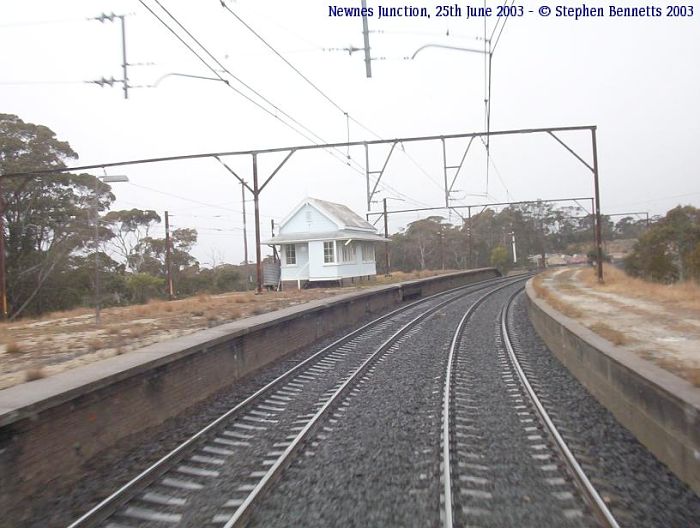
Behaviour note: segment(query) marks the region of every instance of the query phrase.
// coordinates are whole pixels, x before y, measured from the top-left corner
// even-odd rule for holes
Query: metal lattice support
[[[259,201],[261,192],[279,172],[288,159],[297,151],[334,149],[361,146],[365,148],[365,165],[368,208],[370,212],[370,202],[385,171],[396,145],[406,143],[440,141],[445,145],[445,140],[465,138],[471,140],[458,166],[448,166],[445,147],[443,150],[443,163],[446,204],[448,208],[455,209],[449,203],[449,193],[452,188],[473,140],[477,138],[485,138],[489,141],[490,137],[544,133],[551,136],[593,173],[595,197],[594,201],[595,238],[598,281],[603,281],[600,199],[596,125],[583,126],[555,127],[505,130],[442,135],[424,136],[322,144],[317,144],[237,151],[205,153],[131,160],[46,170],[26,171],[2,175],[0,178],[35,177],[66,172],[172,161],[212,158],[222,163],[253,195],[255,208],[256,263],[258,292],[262,291],[262,272],[260,242]],[[555,134],[561,132],[583,132],[590,132],[592,144],[592,165],[587,162]],[[252,160],[253,187],[248,186],[243,179],[222,162],[220,157],[250,156]],[[258,180],[258,158],[266,154],[287,153],[286,157],[267,178],[261,186]],[[380,171],[370,171],[370,147],[374,145],[391,145],[391,149]],[[452,183],[448,183],[447,169],[456,170]],[[379,174],[374,187],[370,189],[370,174]]]

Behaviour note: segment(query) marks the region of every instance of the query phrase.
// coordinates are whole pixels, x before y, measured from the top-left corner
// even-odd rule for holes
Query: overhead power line
[[[0,28],[4,28],[23,27],[44,25],[59,24],[81,22],[83,22],[87,19],[83,18],[73,18],[69,19],[58,19],[54,20],[34,21],[29,21],[19,22],[0,24]]]
[[[349,120],[379,139],[383,139],[380,135],[358,120],[349,114],[339,103],[332,99],[329,95],[310,79],[285,57],[258,32],[237,13],[227,5],[224,0],[220,0],[222,7],[227,11],[258,39],[270,50],[319,94]],[[403,152],[416,167],[434,183],[434,181],[423,167],[404,150]],[[394,189],[389,188],[386,184],[379,186],[406,197],[406,195]],[[414,199],[410,199],[418,204]]]
[[[225,83],[228,87],[262,110],[282,123],[286,126],[314,144],[327,143],[325,139],[308,128],[248,84],[235,75],[223,64],[168,10],[157,0],[155,2],[177,25],[219,68],[296,125],[287,122],[278,115],[235,87],[218,72],[220,71],[215,68],[176,31],[143,0],[138,1],[164,26],[219,79]],[[340,162],[364,177],[365,173],[363,167],[353,160],[348,160],[338,148],[333,147],[325,150]],[[380,184],[382,188],[389,189],[393,192],[407,196],[384,184]],[[356,120],[351,120],[366,129],[368,129]],[[412,202],[421,203],[408,197]]]
[[[0,85],[9,86],[37,85],[50,85],[73,84],[77,84],[94,83],[94,81],[70,81],[48,80],[20,80],[18,81],[10,81],[0,82]]]
[[[500,41],[501,36],[504,30],[505,26],[507,22],[510,17],[501,17],[499,20],[503,19],[500,30],[495,42],[493,44],[491,49],[491,53],[494,53],[497,46]],[[515,5],[515,0],[511,0],[511,7]],[[507,0],[506,1],[504,5],[507,4]],[[494,28],[494,34],[495,32],[495,26]],[[492,33],[491,37],[492,39],[493,35]]]
[[[229,81],[223,78],[217,70],[213,67],[165,21],[142,0],[139,0],[141,4],[211,71],[231,89],[262,110],[308,140],[315,144],[326,143],[325,139],[308,128],[248,84],[234,74],[224,65],[169,11],[157,0],[154,1],[204,52],[208,56],[226,73],[274,109],[292,122],[295,126],[279,117],[276,113],[272,111],[231,85]]]
[[[209,64],[206,59],[187,42],[166,22],[142,0],[138,1],[168,30],[220,80],[226,84],[226,86],[269,115],[278,120],[288,127],[308,140],[313,141],[308,135],[299,130],[291,124],[285,121],[273,112],[234,86],[220,74],[218,70]],[[286,116],[287,114],[279,109],[267,100],[260,94],[239,79],[229,71],[217,60],[214,58],[212,59],[227,73],[236,80],[261,98],[266,102]],[[176,20],[167,10],[163,9],[197,44],[201,48],[211,57],[214,56]],[[156,2],[160,6],[160,2]]]
[[[184,201],[194,203],[205,207],[209,207],[226,211],[240,214],[242,211],[221,205],[213,204],[209,203],[186,197],[158,189],[134,183],[130,181],[128,184],[141,189],[147,190]],[[259,215],[266,218],[276,218],[272,216],[261,214]]]
[[[320,88],[297,68],[278,51],[263,37],[244,20],[235,12],[222,0],[220,0],[221,6],[234,17],[247,29],[254,35],[269,49],[314,89],[319,94],[342,113],[347,115],[347,112],[332,99]]]
[[[160,0],[154,0],[157,5],[202,49],[221,69],[269,105],[289,119],[295,124],[322,142],[326,142],[323,138],[301,123],[251,86],[235,75],[210,52],[171,12],[161,4]],[[309,141],[311,139],[305,136]],[[143,0],[140,0],[143,5]]]

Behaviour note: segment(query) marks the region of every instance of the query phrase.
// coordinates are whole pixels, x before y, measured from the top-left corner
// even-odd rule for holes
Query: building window
[[[375,262],[375,249],[374,244],[370,243],[364,243],[362,246],[363,262]]]
[[[335,244],[332,240],[331,242],[323,242],[324,254],[324,263],[335,263]]]
[[[339,250],[340,262],[345,263],[354,263],[356,260],[356,252],[355,245],[351,242],[347,243],[342,241],[339,246]]]
[[[291,244],[285,246],[285,250],[286,264],[289,265],[296,265],[296,250],[295,245]]]

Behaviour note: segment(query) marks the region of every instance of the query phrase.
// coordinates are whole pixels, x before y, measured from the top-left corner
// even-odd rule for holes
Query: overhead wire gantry
[[[262,291],[262,266],[260,224],[260,197],[263,191],[293,155],[298,152],[336,148],[365,147],[365,169],[367,200],[367,213],[371,213],[372,199],[383,176],[390,157],[397,144],[439,141],[444,145],[448,139],[469,139],[502,136],[537,134],[546,134],[552,137],[592,173],[594,190],[594,209],[596,260],[598,281],[603,281],[603,260],[599,179],[596,125],[582,126],[554,127],[507,130],[413,137],[292,146],[260,149],[192,154],[130,160],[60,168],[18,172],[2,175],[0,178],[37,177],[59,173],[135,165],[187,160],[211,158],[224,165],[231,174],[253,195],[256,250],[256,275],[258,292]],[[562,139],[558,134],[564,132],[588,132],[591,138],[592,159],[589,163]],[[250,156],[251,166],[252,185],[224,162],[221,158]],[[372,171],[370,163],[373,146],[391,145],[391,149],[384,161],[381,171]],[[258,166],[259,158],[272,154],[287,154],[268,175],[261,177]],[[443,154],[443,164],[446,205],[449,209],[449,193],[456,177],[450,183],[447,176],[448,170],[456,170],[458,174],[467,152],[458,166],[448,165],[447,156]],[[370,183],[374,175],[376,180],[373,187]]]

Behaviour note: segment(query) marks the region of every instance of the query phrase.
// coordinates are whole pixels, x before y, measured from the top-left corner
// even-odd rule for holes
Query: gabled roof
[[[283,227],[290,219],[294,217],[301,208],[308,204],[312,206],[335,223],[339,229],[346,229],[368,231],[373,233],[377,230],[369,223],[360,216],[344,205],[309,197],[307,197],[288,214],[281,223]]]
[[[322,240],[324,241],[341,240],[352,240],[366,242],[388,242],[389,240],[380,235],[363,231],[354,230],[338,230],[338,231],[318,233],[297,233],[281,234],[261,241],[261,244],[266,245],[297,243]]]
[[[366,229],[375,231],[374,227],[364,219],[346,206],[342,204],[335,203],[312,198],[307,198],[308,202],[314,205],[321,210],[339,221],[341,225],[345,226],[347,228]]]

